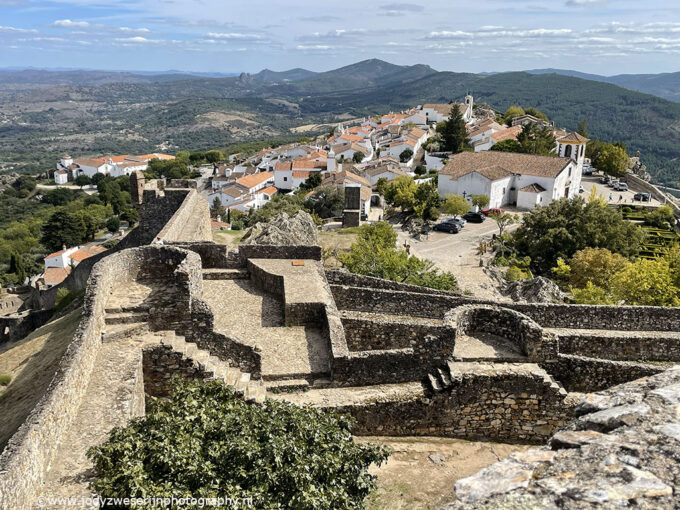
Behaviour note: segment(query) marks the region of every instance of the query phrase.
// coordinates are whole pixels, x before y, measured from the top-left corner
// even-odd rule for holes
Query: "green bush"
[[[11,375],[7,374],[4,374],[0,375],[0,386],[8,386],[10,383],[12,378]]]
[[[84,295],[84,291],[72,291],[65,288],[61,288],[57,290],[57,294],[55,302],[55,311],[60,312],[63,310],[71,303],[75,300],[80,298]]]
[[[143,497],[147,496],[208,498],[221,497],[252,499],[254,509],[364,509],[364,498],[376,487],[376,477],[368,473],[370,464],[380,465],[390,454],[385,447],[368,443],[355,443],[351,434],[352,418],[309,407],[302,408],[288,403],[268,400],[262,405],[251,404],[235,396],[232,389],[216,381],[190,381],[174,380],[172,397],[166,400],[153,399],[146,417],[133,419],[127,427],[113,429],[107,442],[88,451],[88,456],[93,462],[96,475],[92,487],[101,497]]]
[[[513,265],[506,270],[505,276],[506,280],[511,281],[516,281],[531,278],[531,273],[522,269],[519,267]]]

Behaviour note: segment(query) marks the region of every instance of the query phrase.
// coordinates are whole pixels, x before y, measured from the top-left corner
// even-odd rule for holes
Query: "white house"
[[[530,209],[540,205],[546,205],[555,200],[577,196],[580,187],[586,139],[574,134],[569,134],[564,141],[558,141],[559,157],[488,151],[475,153],[471,152],[464,152],[451,156],[448,164],[439,172],[438,191],[442,198],[448,193],[466,196],[476,194],[484,194],[490,197],[490,207],[500,207],[513,204],[520,208]]]
[[[71,263],[70,255],[78,250],[80,248],[78,246],[70,248],[63,248],[63,249],[48,255],[44,258],[44,262],[45,268],[55,267],[64,268],[69,267]]]
[[[66,184],[68,181],[68,172],[65,170],[58,170],[54,172],[54,177],[55,183],[59,185],[62,184]]]
[[[455,103],[451,104],[432,103],[423,105],[420,113],[426,116],[428,123],[438,123],[449,119],[450,113],[453,106],[457,104],[465,122],[470,122],[473,117],[473,97],[469,95],[465,97],[464,104]]]

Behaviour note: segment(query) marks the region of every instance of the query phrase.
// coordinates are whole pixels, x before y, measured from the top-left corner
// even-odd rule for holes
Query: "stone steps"
[[[151,308],[150,305],[144,304],[137,304],[139,305],[125,306],[126,305],[110,307],[105,308],[105,312],[108,314],[122,314],[129,313],[138,314],[149,313]]]
[[[105,318],[105,324],[109,325],[124,324],[143,323],[149,321],[149,316],[148,312],[123,312],[119,313],[106,313]]]
[[[424,381],[425,387],[429,392],[436,393],[448,390],[460,384],[465,378],[480,377],[522,376],[532,378],[547,389],[562,394],[566,397],[567,393],[562,386],[558,383],[543,369],[536,364],[530,363],[495,363],[461,362],[452,361],[428,374]]]
[[[190,359],[201,370],[212,375],[213,379],[220,380],[234,389],[235,394],[244,397],[247,401],[259,403],[265,402],[266,390],[263,380],[251,380],[251,374],[230,366],[207,351],[199,348],[195,343],[187,342],[184,337],[171,332],[163,337],[162,344],[181,354],[185,358]]]
[[[219,268],[221,269],[205,269],[202,271],[204,280],[223,280],[246,279],[250,279],[250,274],[246,269],[238,268],[233,268],[225,269]]]
[[[310,386],[309,382],[305,379],[292,379],[288,380],[265,381],[266,390],[273,393],[283,393],[303,391],[308,390]]]
[[[143,335],[149,332],[149,325],[145,322],[138,323],[107,324],[102,331],[102,342],[106,343],[133,337]]]

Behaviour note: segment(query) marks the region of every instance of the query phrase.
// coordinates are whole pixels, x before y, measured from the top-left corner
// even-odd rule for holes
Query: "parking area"
[[[661,205],[658,201],[653,199],[649,202],[634,201],[633,198],[636,193],[643,190],[638,190],[633,186],[627,191],[616,191],[612,188],[600,183],[602,173],[597,173],[590,176],[583,176],[582,181],[582,185],[585,191],[582,195],[586,198],[589,196],[593,187],[597,190],[597,193],[610,203],[623,204],[630,204],[652,206],[657,207]]]

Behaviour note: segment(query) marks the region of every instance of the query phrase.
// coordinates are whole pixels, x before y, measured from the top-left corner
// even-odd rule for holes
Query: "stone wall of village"
[[[142,271],[149,275],[165,278],[176,277],[182,272],[177,261],[181,259],[195,259],[193,263],[200,267],[200,259],[196,254],[168,247],[153,247],[149,246],[115,253],[93,267],[83,305],[83,318],[67,351],[62,359],[49,388],[24,422],[7,444],[0,456],[0,501],[8,508],[31,508],[33,500],[51,462],[62,435],[68,428],[81,402],[87,387],[101,341],[107,299],[112,288],[138,276]]]
[[[565,392],[552,382],[524,368],[508,366],[504,369],[491,369],[487,371],[465,373],[451,383],[450,387],[438,392],[421,394],[416,388],[404,384],[401,395],[389,386],[381,387],[389,397],[331,407],[335,410],[352,415],[358,421],[354,432],[359,435],[389,435],[394,436],[431,435],[472,439],[496,440],[540,443],[544,441],[571,416],[572,405]]]
[[[604,331],[595,334],[589,331],[587,335],[577,331],[562,330],[559,335],[559,348],[561,353],[570,354],[621,361],[655,361],[680,360],[680,336],[675,332],[650,332],[645,337],[645,333],[626,331]]]

